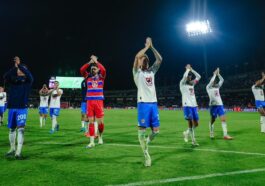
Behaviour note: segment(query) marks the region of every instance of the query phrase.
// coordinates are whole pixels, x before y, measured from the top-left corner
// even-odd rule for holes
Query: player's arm
[[[216,77],[216,76],[215,72],[211,79],[209,83],[207,84],[206,89],[210,89],[211,88]]]
[[[14,67],[12,68],[7,72],[5,73],[3,77],[6,82],[8,82],[12,80],[12,76],[13,77],[17,75],[17,69],[18,68]]]
[[[92,63],[93,63],[95,62],[91,59],[90,61],[83,65],[80,69],[80,74],[85,78],[87,78],[89,76],[89,72],[88,74],[87,70],[91,64]]]
[[[24,73],[28,80],[31,85],[33,82],[33,77],[30,71],[24,66],[20,64],[17,65],[17,66],[19,69],[20,70]]]
[[[100,73],[103,79],[104,78],[105,80],[106,76],[106,70],[104,66],[99,62],[97,60],[96,64],[97,63],[99,70],[100,68]]]
[[[133,66],[133,70],[138,70],[139,68],[139,60],[143,55],[144,57],[144,55],[146,52],[151,46],[151,44],[149,40],[146,40],[145,47],[142,49],[136,54]]]
[[[193,85],[197,84],[198,82],[201,78],[200,74],[198,73],[193,69],[191,69],[191,72],[195,75],[195,79],[193,81]]]
[[[155,73],[157,72],[162,62],[162,57],[158,51],[154,48],[151,38],[147,38],[150,39],[151,47],[150,47],[152,51],[153,52],[156,59],[155,63],[152,65],[151,70]]]
[[[217,75],[218,71],[219,68],[217,68],[214,72],[212,78],[211,78],[209,83],[207,84],[206,88],[207,90],[212,87],[212,86]]]
[[[255,86],[261,86],[265,81],[265,74],[263,71],[262,73],[262,79],[261,79],[257,81],[256,80]]]
[[[57,96],[61,96],[63,93],[64,92],[60,89],[57,89]]]
[[[42,92],[43,88],[39,91],[39,95],[42,96],[44,94]]]
[[[223,85],[224,81],[223,77],[219,74],[221,73],[218,73],[219,81],[218,85],[219,87],[219,88]]]
[[[186,83],[188,75],[191,70],[190,65],[187,65],[186,68],[186,70],[183,76],[183,77],[180,82],[180,85],[182,85]]]

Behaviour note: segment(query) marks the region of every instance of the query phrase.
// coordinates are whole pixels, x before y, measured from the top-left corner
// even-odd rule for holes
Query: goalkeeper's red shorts
[[[89,117],[92,118],[90,117],[102,118],[104,115],[104,107],[103,100],[87,100],[87,115],[88,119]]]

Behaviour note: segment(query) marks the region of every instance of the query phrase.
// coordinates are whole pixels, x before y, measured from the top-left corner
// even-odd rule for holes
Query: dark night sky
[[[97,55],[107,69],[106,90],[135,88],[132,76],[132,64],[136,53],[144,46],[145,39],[148,35],[153,38],[154,45],[164,58],[163,63],[157,75],[159,85],[163,85],[166,80],[168,84],[177,84],[184,71],[185,64],[189,63],[202,74],[204,73],[201,41],[188,38],[185,33],[185,24],[193,18],[204,18],[203,9],[206,2],[207,10],[205,16],[212,23],[213,33],[203,41],[207,49],[209,74],[219,65],[224,74],[233,74],[237,65],[237,70],[252,70],[265,68],[265,1],[235,0],[210,0],[171,0],[118,0],[76,1],[66,2],[44,0],[28,2],[14,1],[0,2],[0,20],[1,24],[0,35],[0,73],[2,74],[14,65],[11,60],[14,55],[20,56],[23,62],[27,64],[35,77],[34,88],[38,87],[49,79],[53,75],[74,75],[79,76],[79,69],[88,59],[91,54]]]

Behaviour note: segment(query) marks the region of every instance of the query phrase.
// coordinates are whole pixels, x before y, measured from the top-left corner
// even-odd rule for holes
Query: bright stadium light
[[[187,24],[186,25],[186,31],[189,37],[197,36],[202,35],[208,34],[208,33],[212,32],[211,25],[210,27],[210,22],[207,20],[203,20],[205,21],[199,21],[191,22]]]

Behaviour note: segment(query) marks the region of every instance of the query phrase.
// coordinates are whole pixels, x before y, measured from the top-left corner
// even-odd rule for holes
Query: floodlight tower
[[[208,78],[208,74],[207,59],[207,52],[206,45],[204,39],[205,36],[212,32],[212,28],[211,28],[209,20],[203,20],[201,21],[193,21],[187,24],[186,25],[186,30],[188,37],[192,37],[201,38],[203,50],[204,65],[205,73],[206,78]]]

